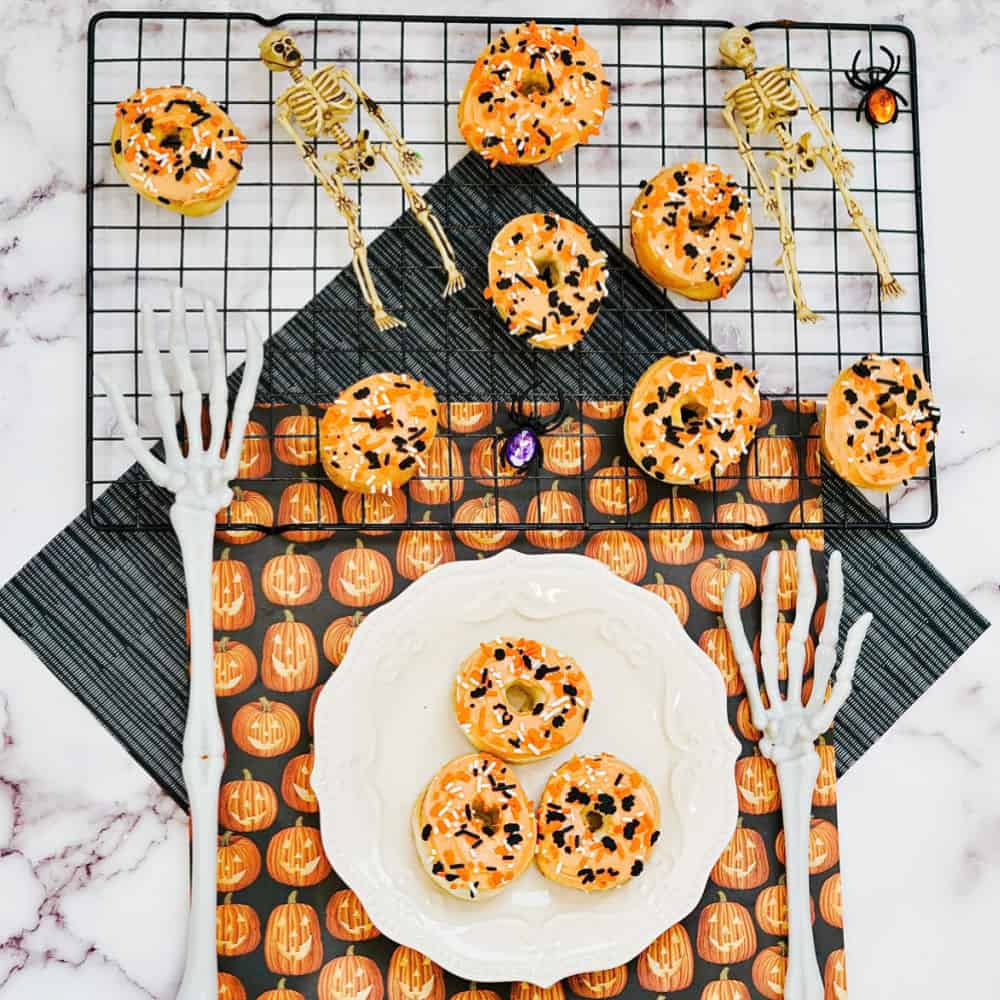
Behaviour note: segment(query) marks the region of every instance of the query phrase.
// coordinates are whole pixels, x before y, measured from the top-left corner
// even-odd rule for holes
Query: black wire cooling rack
[[[576,352],[529,352],[508,336],[478,287],[461,300],[429,305],[416,293],[414,275],[436,266],[402,230],[393,287],[379,286],[387,305],[418,329],[420,309],[449,310],[444,335],[417,343],[407,331],[376,334],[360,296],[336,302],[343,332],[320,366],[318,338],[270,340],[265,385],[273,404],[317,406],[358,376],[397,356],[414,375],[430,375],[441,400],[505,404],[522,399],[626,399],[636,376],[657,355],[702,339],[760,374],[765,394],[808,416],[824,398],[837,373],[866,352],[901,356],[930,374],[925,291],[915,44],[909,29],[896,25],[766,22],[751,25],[761,65],[796,66],[856,168],[852,189],[878,228],[906,295],[881,301],[871,260],[828,175],[816,170],[791,187],[790,202],[803,285],[822,323],[800,327],[778,263],[778,228],[765,217],[720,114],[723,94],[739,77],[718,64],[718,41],[728,21],[579,19],[580,30],[602,57],[613,101],[600,135],[542,170],[598,232],[611,248],[610,286],[629,268],[629,210],[638,184],[665,164],[695,159],[717,162],[743,180],[755,211],[754,263],[725,300],[698,304],[651,291],[653,306],[605,305],[616,335],[590,334]],[[294,327],[296,315],[351,262],[342,221],[273,120],[273,100],[289,82],[260,65],[257,46],[264,32],[279,22],[298,37],[308,70],[333,61],[349,69],[423,155],[422,190],[457,171],[468,151],[457,129],[456,106],[468,73],[486,42],[517,23],[485,18],[323,14],[266,19],[242,13],[115,13],[94,16],[88,37],[86,497],[90,522],[106,531],[165,530],[170,526],[153,484],[137,479],[132,503],[99,504],[99,497],[131,463],[97,375],[121,386],[143,435],[156,439],[150,396],[139,359],[138,314],[141,303],[166,313],[170,288],[178,284],[213,301],[221,313],[231,370],[242,360],[242,316],[271,331]],[[137,198],[116,174],[106,149],[116,103],[139,87],[186,82],[226,106],[250,141],[238,190],[223,209],[203,219],[184,219]],[[927,474],[867,503],[844,505],[835,522],[840,528],[928,527],[937,517],[934,466]],[[883,62],[883,44],[903,59],[893,85],[907,101],[896,124],[875,130],[854,115],[861,96],[844,77],[858,51],[861,66]],[[354,189],[368,245],[405,211],[403,193],[378,172]],[[278,422],[296,411],[278,406],[259,411],[261,435],[285,435]],[[504,169],[479,172],[485,186],[522,185]],[[458,378],[464,356],[488,374],[479,381]],[[264,478],[281,484],[300,479],[304,470],[290,466]],[[483,219],[482,256],[503,220]],[[809,419],[784,432],[804,445]],[[618,525],[654,527],[628,510]],[[277,391],[284,370],[308,373]],[[597,383],[580,373],[609,370],[618,374]],[[586,526],[605,527],[607,518],[588,510]],[[304,471],[310,482],[326,482],[318,465]],[[632,325],[640,311],[647,321],[641,338]],[[809,131],[808,116],[799,115],[796,132]],[[726,498],[713,484],[713,510]],[[356,529],[342,520],[319,527]],[[790,525],[778,520],[750,530]],[[536,493],[547,484],[534,472]]]

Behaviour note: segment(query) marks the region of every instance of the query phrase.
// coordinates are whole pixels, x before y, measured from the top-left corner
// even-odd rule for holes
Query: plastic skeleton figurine
[[[778,559],[774,553],[766,559],[762,589],[761,634],[761,666],[769,707],[765,708],[758,686],[756,662],[742,625],[739,598],[739,581],[734,577],[726,587],[723,604],[724,618],[746,689],[753,725],[761,731],[760,752],[776,764],[786,840],[789,951],[784,993],[785,1000],[823,1000],[824,988],[817,962],[811,927],[809,888],[810,807],[820,765],[813,741],[828,730],[850,692],[855,665],[872,616],[866,612],[850,627],[844,645],[842,661],[828,698],[828,688],[836,662],[836,649],[843,604],[843,583],[840,552],[832,553],[829,563],[829,591],[825,619],[815,656],[814,686],[804,706],[802,699],[806,641],[817,595],[808,541],[801,540],[796,548],[798,588],[794,625],[787,643],[788,682],[784,699],[779,686],[779,652],[777,636]]]
[[[756,53],[750,33],[745,27],[734,27],[723,33],[719,51],[724,62],[742,70],[746,79],[724,95],[723,118],[736,138],[737,148],[764,203],[765,212],[777,219],[782,247],[780,259],[800,322],[815,322],[819,317],[807,306],[796,265],[795,237],[784,201],[783,182],[813,170],[820,160],[828,169],[841,195],[854,227],[860,231],[874,259],[882,293],[893,298],[903,293],[903,288],[891,273],[887,256],[874,225],[865,215],[848,186],[855,167],[845,156],[797,70],[782,66],[756,69]],[[772,133],[781,148],[766,155],[774,161],[767,179],[756,162],[747,136]],[[808,132],[797,139],[793,138],[789,123],[799,110],[799,99],[793,87],[798,91],[824,144],[814,147]]]
[[[271,72],[288,71],[294,83],[277,98],[278,120],[294,141],[305,162],[346,221],[356,277],[380,331],[406,325],[387,313],[377,292],[368,265],[366,247],[359,226],[359,207],[347,194],[344,181],[354,181],[373,168],[380,158],[389,166],[406,195],[414,216],[431,238],[448,277],[443,295],[448,296],[465,287],[465,281],[457,266],[455,254],[441,224],[426,201],[406,178],[420,172],[420,155],[410,149],[376,102],[363,91],[348,71],[330,64],[307,76],[301,69],[303,58],[292,36],[277,28],[266,35],[259,45],[260,59]],[[389,143],[371,142],[366,128],[353,138],[343,126],[360,102],[389,139]],[[314,140],[322,137],[332,138],[340,148],[324,157],[333,163],[328,170],[319,161]]]

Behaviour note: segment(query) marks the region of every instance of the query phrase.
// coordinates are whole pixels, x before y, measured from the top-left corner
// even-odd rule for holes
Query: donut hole
[[[704,405],[695,400],[688,400],[681,403],[679,410],[680,421],[686,428],[690,428],[695,424],[701,424],[707,415],[708,411]]]
[[[481,827],[487,836],[491,836],[500,826],[500,809],[499,805],[488,806],[481,798],[475,798],[471,804],[471,810],[473,818]]]
[[[544,693],[540,687],[519,680],[509,683],[503,690],[503,697],[510,711],[516,715],[530,715],[534,713],[537,707],[544,704]]]
[[[390,411],[384,411],[373,415],[370,422],[373,430],[384,430],[394,426],[394,417]]]
[[[711,215],[706,213],[702,215],[691,215],[688,224],[691,231],[697,233],[710,232],[715,226],[718,221],[718,216]]]
[[[594,809],[590,809],[585,812],[583,816],[584,821],[589,831],[595,834],[599,832],[603,827],[605,823],[605,815]]]
[[[562,274],[558,263],[554,258],[542,255],[532,259],[538,275],[548,288],[552,289],[558,286],[562,281]]]
[[[152,132],[156,143],[162,148],[176,151],[185,148],[193,147],[195,141],[192,129],[186,126],[168,125],[153,126]]]
[[[546,95],[552,92],[554,86],[545,72],[537,68],[531,68],[523,74],[517,88],[518,93],[522,96],[528,96],[532,94]]]
[[[900,416],[900,412],[894,399],[889,399],[889,400],[879,405],[880,412],[888,418],[894,420]]]

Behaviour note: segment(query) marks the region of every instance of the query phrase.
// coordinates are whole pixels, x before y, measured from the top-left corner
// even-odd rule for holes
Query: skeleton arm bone
[[[338,80],[349,87],[355,94],[368,113],[378,124],[393,146],[401,156],[406,172],[414,172],[412,163],[406,162],[419,155],[411,151],[403,137],[388,118],[383,114],[380,106],[361,87],[348,71],[341,69],[337,75]]]
[[[765,211],[772,216],[776,214],[777,207],[774,193],[768,185],[756,162],[753,150],[736,121],[731,107],[727,105],[722,108],[722,118],[736,139],[737,145],[737,151],[749,172],[755,187],[764,204]]]
[[[853,165],[844,155],[822,112],[813,99],[798,70],[790,69],[788,78],[798,91],[817,130],[823,138],[824,142],[832,152],[837,171],[848,179],[853,173]]]

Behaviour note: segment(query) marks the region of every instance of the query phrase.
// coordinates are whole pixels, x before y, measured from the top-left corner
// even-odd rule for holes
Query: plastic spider
[[[868,122],[876,129],[879,125],[895,123],[899,114],[899,104],[908,105],[907,100],[897,91],[887,86],[888,82],[898,73],[901,63],[901,56],[896,56],[883,44],[880,49],[887,56],[889,63],[888,67],[875,65],[859,70],[857,65],[861,54],[860,48],[855,54],[851,69],[845,72],[845,77],[852,86],[864,93],[856,109],[856,120],[859,120],[863,110]]]
[[[508,464],[516,469],[526,468],[540,453],[540,438],[562,422],[565,411],[565,400],[560,394],[558,410],[550,416],[540,417],[527,411],[527,403],[520,400],[512,401],[509,408],[510,419],[518,428],[505,437],[502,448],[502,453]]]

